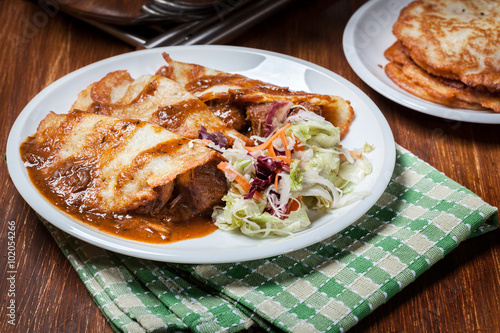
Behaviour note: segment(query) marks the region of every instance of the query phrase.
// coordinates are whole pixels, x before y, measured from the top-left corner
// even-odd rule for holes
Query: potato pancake
[[[471,87],[482,87],[491,92],[500,91],[500,0],[419,0],[413,2],[401,11],[399,18],[393,27],[393,33],[410,52],[410,56],[416,64],[433,75],[455,80],[459,80]]]

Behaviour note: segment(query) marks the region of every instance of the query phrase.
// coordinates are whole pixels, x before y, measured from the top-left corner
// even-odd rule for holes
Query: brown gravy
[[[70,191],[60,191],[53,185],[62,183],[67,184],[72,182],[68,179],[59,179],[65,177],[79,177],[81,170],[92,170],[92,162],[88,160],[88,165],[79,165],[78,171],[60,175],[53,172],[43,171],[44,162],[51,157],[50,151],[35,143],[31,136],[20,146],[20,153],[32,182],[39,192],[51,203],[74,218],[103,232],[132,240],[150,243],[170,243],[188,239],[203,237],[212,233],[217,229],[210,217],[192,213],[186,205],[177,205],[172,209],[162,212],[159,217],[133,212],[129,212],[121,214],[112,214],[83,209],[78,205],[74,205],[75,195],[81,189],[75,188]],[[53,181],[57,177],[61,182]],[[190,216],[186,219],[182,217]]]
[[[187,84],[185,87],[188,91],[195,95],[212,87],[220,85],[229,85],[227,86],[236,85],[241,89],[243,88],[249,91],[259,92],[278,95],[290,96],[304,94],[291,91],[286,87],[282,87],[247,78],[241,75],[235,74],[219,74],[212,76],[204,76]]]

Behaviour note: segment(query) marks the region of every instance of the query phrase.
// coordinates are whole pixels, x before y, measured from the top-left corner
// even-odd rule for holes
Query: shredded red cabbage
[[[287,101],[275,101],[271,105],[269,110],[267,113],[265,121],[265,135],[268,136],[279,126],[284,122],[287,117],[291,107],[294,103]]]
[[[215,132],[209,133],[207,129],[203,126],[201,126],[199,131],[198,132],[199,136],[197,137],[201,139],[206,139],[211,141],[215,143],[217,145],[222,148],[227,148],[229,145],[228,139],[220,132]]]
[[[290,203],[285,204],[283,207],[277,210],[271,205],[270,206],[269,201],[270,201],[274,199],[269,199],[267,205],[264,210],[264,212],[266,212],[273,216],[277,216],[282,220],[286,219],[286,212],[288,212],[290,205]],[[276,192],[271,190],[270,192],[269,190],[269,198],[273,196],[277,198],[273,201],[279,201],[280,195],[280,194]]]
[[[268,203],[264,210],[264,212],[266,212],[273,216],[275,216],[277,215],[277,211],[273,208],[273,206],[269,204],[269,200],[268,199]],[[273,196],[279,199],[280,195],[280,194],[274,191],[270,191],[269,193],[269,197]]]
[[[246,199],[252,198],[256,192],[262,191],[266,189],[270,184],[274,183],[276,175],[283,167],[282,161],[276,160],[268,156],[258,156],[254,166],[255,166],[256,176],[251,182],[249,192],[243,197]]]

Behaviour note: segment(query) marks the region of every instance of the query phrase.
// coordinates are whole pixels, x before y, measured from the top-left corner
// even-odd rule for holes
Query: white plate
[[[31,207],[54,226],[84,241],[109,250],[137,257],[168,262],[187,263],[215,263],[244,261],[274,256],[302,248],[320,241],[340,231],[354,222],[370,208],[382,194],[390,179],[395,163],[395,145],[391,131],[380,110],[365,94],[351,83],[332,72],[313,64],[291,57],[259,50],[227,46],[180,46],[138,51],[113,57],[93,64],[69,74],[50,85],[35,97],[21,113],[12,128],[8,139],[7,150],[8,171],[17,189]],[[317,219],[309,229],[299,232],[291,238],[253,239],[243,235],[219,230],[203,238],[187,240],[170,244],[157,245],[128,240],[104,233],[68,216],[53,206],[39,194],[30,181],[19,154],[19,145],[30,135],[35,134],[38,123],[52,110],[57,113],[67,113],[78,93],[88,85],[114,70],[127,69],[133,77],[153,73],[164,64],[161,52],[168,52],[175,60],[196,63],[225,71],[238,73],[279,85],[289,86],[295,90],[304,90],[320,93],[339,95],[351,101],[356,113],[356,117],[348,134],[343,142],[344,146],[355,148],[362,147],[367,142],[376,146],[369,156],[373,166],[373,173],[366,178],[356,190],[367,190],[372,193],[363,200]]]
[[[446,119],[475,123],[483,123],[500,124],[500,113],[474,110],[451,108],[424,100],[409,93],[397,86],[385,73],[383,68],[388,61],[383,54],[386,49],[396,41],[396,37],[392,33],[392,28],[401,10],[412,0],[372,0],[361,6],[350,19],[345,29],[343,37],[343,46],[345,55],[351,67],[364,82],[379,93],[395,102],[414,110]]]

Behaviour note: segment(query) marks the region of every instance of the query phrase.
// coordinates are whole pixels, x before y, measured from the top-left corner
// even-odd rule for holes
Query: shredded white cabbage
[[[247,149],[244,142],[237,139],[232,148],[219,149],[231,168],[243,176],[252,186],[261,181],[268,182],[265,188],[256,187],[258,193],[248,198],[247,191],[230,173],[225,172],[231,189],[223,199],[225,206],[216,208],[212,216],[219,229],[228,230],[238,229],[244,234],[255,237],[283,236],[290,235],[309,226],[310,222],[307,211],[311,209],[325,211],[345,206],[366,196],[366,192],[353,192],[353,186],[360,183],[371,171],[371,164],[364,154],[374,148],[366,144],[363,148],[351,150],[340,145],[340,131],[322,117],[298,105],[291,107],[300,109],[286,119],[281,126],[290,123],[289,128],[274,130],[284,132],[284,137],[278,135],[271,143],[270,147],[258,150]],[[281,168],[270,173],[265,175],[257,175],[257,169],[262,168],[262,162],[258,159],[264,159],[270,163],[277,161]],[[265,137],[252,136],[257,144],[267,142],[273,133]]]

